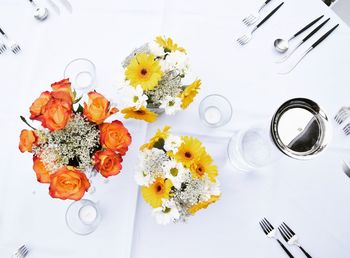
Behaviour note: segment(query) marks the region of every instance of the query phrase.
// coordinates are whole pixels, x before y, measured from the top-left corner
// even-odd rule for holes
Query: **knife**
[[[70,13],[72,13],[73,9],[72,6],[68,0],[60,0],[61,2]]]
[[[60,15],[60,10],[58,6],[57,6],[55,2],[52,1],[54,0],[47,0],[50,5],[57,14]]]

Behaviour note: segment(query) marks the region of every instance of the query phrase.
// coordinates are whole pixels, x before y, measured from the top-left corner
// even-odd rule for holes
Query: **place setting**
[[[106,0],[97,11],[79,0],[74,3],[74,9],[87,13],[79,18],[79,35],[83,38],[91,30],[87,17],[101,30],[101,40],[87,47],[66,28],[44,31],[51,38],[58,34],[49,47],[22,38],[19,43],[11,30],[0,25],[0,54],[20,55],[28,41],[46,58],[29,61],[18,69],[18,78],[4,79],[3,108],[12,119],[5,127],[4,167],[0,183],[0,195],[5,207],[0,213],[0,256],[15,258],[39,257],[96,258],[100,256],[125,258],[172,257],[327,257],[331,253],[340,258],[347,256],[347,192],[350,176],[350,104],[346,102],[347,77],[342,72],[336,73],[349,54],[344,52],[344,60],[333,62],[337,67],[329,67],[329,77],[318,71],[323,64],[316,62],[330,51],[331,40],[344,45],[340,39],[347,31],[343,22],[323,5],[312,3],[272,0],[258,1],[245,5],[229,3],[226,12],[217,12],[226,6],[205,2],[198,8],[192,3],[185,7],[180,1],[174,10],[165,12],[162,0],[142,5],[138,0],[128,4]],[[73,2],[69,0],[27,0],[20,4],[26,12],[31,7],[35,26],[53,16],[62,18],[73,13]],[[242,65],[244,56],[232,56],[243,50],[248,62],[267,61],[264,75]],[[233,17],[246,31],[233,37],[228,30]],[[120,53],[116,56],[100,50],[108,39]],[[202,40],[214,31],[219,35],[226,33],[232,37]],[[148,30],[165,21],[167,25],[153,35]],[[131,19],[125,20],[122,31],[115,23],[122,15]],[[75,42],[68,51],[61,49],[62,41]],[[315,73],[305,71],[307,58],[314,69]],[[35,52],[23,56],[23,60],[36,58]],[[231,51],[219,44],[224,38]],[[319,223],[323,221],[332,221],[321,229]],[[75,19],[69,19],[73,29],[77,28]],[[107,19],[99,19],[105,9]],[[142,14],[143,20],[131,20]],[[111,77],[105,75],[112,69]],[[266,55],[256,55],[264,51]]]
[[[280,54],[284,54],[280,59],[275,62],[279,66],[288,61],[295,52],[298,52],[298,49],[304,45],[309,39],[326,25],[330,19],[329,17],[316,27],[297,43],[292,45],[292,49],[289,44],[296,40],[296,38],[305,33],[321,20],[325,16],[323,15],[320,16],[306,25],[298,31],[293,35],[286,39],[280,38],[274,40],[273,45],[276,52]],[[260,14],[266,7],[271,1],[266,1],[259,10],[259,12],[254,14],[250,14],[241,21],[248,27],[255,25],[247,33],[237,39],[237,42],[242,46],[246,45],[253,39],[253,35],[255,31],[277,13],[284,4],[284,2],[281,3],[276,7],[269,13],[264,17]],[[292,72],[307,55],[336,30],[339,25],[340,24],[336,24],[320,37],[311,44],[308,48],[304,48],[304,52],[296,58],[294,62],[285,69],[280,70],[277,74],[282,75],[286,75]],[[260,22],[256,25],[253,24]]]

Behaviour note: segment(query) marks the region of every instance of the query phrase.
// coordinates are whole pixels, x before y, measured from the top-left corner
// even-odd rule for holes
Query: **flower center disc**
[[[144,76],[147,74],[147,70],[144,68],[141,70],[141,74]]]
[[[193,155],[189,152],[185,152],[185,157],[187,158],[191,158],[192,156]]]

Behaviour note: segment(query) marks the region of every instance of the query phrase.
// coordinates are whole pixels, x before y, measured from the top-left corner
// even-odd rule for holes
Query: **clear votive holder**
[[[74,233],[81,235],[87,235],[95,231],[98,227],[101,221],[101,215],[100,211],[98,207],[95,203],[91,201],[86,199],[81,199],[83,200],[73,202],[68,208],[66,214],[66,223],[69,229]]]
[[[81,92],[85,92],[87,91],[94,85],[96,77],[96,69],[95,64],[91,61],[85,58],[78,58],[69,62],[66,66],[64,70],[64,78],[69,78],[72,84],[72,88],[76,90]]]
[[[231,119],[232,115],[232,107],[228,99],[221,95],[217,94],[207,95],[200,103],[199,108],[199,113],[200,119],[203,123],[205,125],[209,127],[218,127],[223,126],[228,123]]]

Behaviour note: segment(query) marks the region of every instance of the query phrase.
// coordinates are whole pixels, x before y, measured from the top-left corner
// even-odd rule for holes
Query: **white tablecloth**
[[[350,152],[348,139],[341,136],[335,127],[333,140],[327,151],[314,160],[304,162],[283,158],[276,164],[262,171],[246,174],[236,172],[227,164],[226,151],[227,138],[234,130],[260,123],[267,123],[278,106],[288,99],[295,97],[306,97],[318,102],[331,118],[342,105],[349,105],[350,30],[338,17],[319,0],[287,0],[281,10],[256,32],[252,41],[245,47],[238,46],[234,41],[245,29],[241,22],[242,18],[262,2],[257,0],[178,1],[156,0],[107,1],[71,0],[74,10],[72,16],[64,11],[60,17],[53,14],[46,22],[40,23],[34,20],[29,2],[18,0],[0,0],[0,26],[22,45],[23,52],[16,57],[9,52],[0,56],[0,79],[2,92],[0,106],[2,145],[0,168],[0,257],[8,257],[20,244],[25,243],[32,249],[32,258],[82,258],[115,257],[151,258],[176,257],[261,258],[284,257],[283,249],[263,234],[257,222],[266,215],[275,226],[285,220],[300,236],[301,242],[313,257],[349,257],[350,229],[348,219],[350,215],[350,182],[341,171],[341,159]],[[47,192],[47,186],[38,184],[31,168],[31,157],[20,153],[17,148],[19,131],[25,126],[19,121],[19,115],[28,115],[28,108],[34,99],[53,82],[61,79],[65,64],[77,57],[85,57],[94,61],[97,67],[96,89],[113,99],[117,98],[115,88],[117,71],[123,58],[134,48],[158,35],[169,35],[187,49],[191,59],[191,76],[203,79],[202,90],[195,103],[187,110],[172,117],[162,117],[151,126],[137,121],[127,121],[127,125],[133,133],[133,144],[125,160],[122,174],[109,180],[107,185],[101,179],[96,182],[97,192],[87,198],[98,201],[103,213],[103,220],[97,231],[86,237],[76,236],[67,229],[64,220],[65,211],[70,202],[50,199]],[[159,227],[151,216],[151,209],[137,194],[137,187],[133,179],[138,146],[164,124],[172,125],[174,132],[197,135],[205,143],[219,165],[222,190],[222,199],[185,223]],[[322,14],[332,19],[311,41],[305,44],[304,49],[333,25],[340,22],[340,27],[311,53],[291,74],[285,76],[277,75],[277,71],[285,67],[273,63],[278,56],[273,49],[273,40],[278,37],[289,38],[298,28]],[[206,129],[199,121],[198,106],[201,99],[209,93],[223,94],[230,99],[234,112],[232,121],[222,129]],[[291,246],[290,251],[297,257],[303,257],[300,251]],[[268,6],[270,10],[280,2],[275,0]]]

